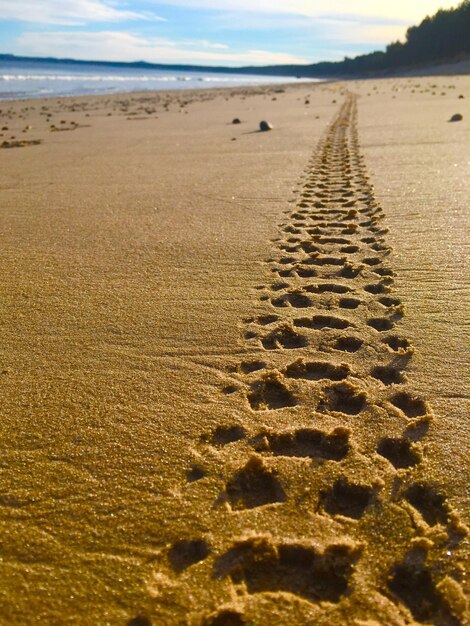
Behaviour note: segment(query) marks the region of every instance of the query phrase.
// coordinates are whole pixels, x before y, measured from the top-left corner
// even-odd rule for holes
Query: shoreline
[[[199,91],[210,92],[248,90],[264,89],[271,90],[274,88],[301,87],[312,85],[336,82],[342,82],[335,79],[304,79],[298,83],[287,82],[283,83],[273,83],[258,85],[248,85],[217,87],[211,87],[188,89],[181,90],[177,89],[146,90],[138,91],[128,91],[98,94],[85,94],[73,95],[71,94],[62,96],[56,95],[32,97],[0,99],[0,102],[23,102],[27,100],[42,101],[42,100],[49,101],[54,98],[58,99],[71,98],[81,98],[85,99],[92,98],[105,98],[130,96],[167,95],[175,95],[188,94],[193,95]]]
[[[356,81],[372,81],[391,80],[401,78],[417,78],[453,76],[470,76],[470,59],[461,61],[437,64],[419,68],[405,68],[387,72],[385,71],[381,74],[359,76],[349,75],[351,76],[309,77],[296,76],[286,77],[274,75],[259,75],[259,79],[266,79],[259,85],[235,85],[212,87],[186,87],[162,89],[150,89],[141,91],[132,89],[125,91],[58,95],[58,94],[15,97],[0,96],[0,102],[23,101],[58,98],[69,98],[107,96],[116,96],[128,94],[140,94],[178,92],[185,92],[202,89],[207,90],[267,87],[291,85],[339,82],[349,83]],[[174,77],[175,82],[186,82],[186,77]],[[250,74],[242,74],[243,78],[253,76]],[[221,73],[215,72],[212,76],[216,77]],[[275,82],[268,82],[271,78]],[[198,80],[204,81],[204,77]],[[284,78],[288,82],[282,82]],[[133,80],[131,75],[128,79]],[[99,79],[104,80],[105,76]]]
[[[33,64],[24,66],[13,64],[9,73],[6,67],[0,77],[0,88],[4,85],[5,91],[0,90],[1,100],[30,99],[57,97],[92,97],[100,95],[108,96],[129,93],[172,91],[183,92],[202,89],[270,86],[287,83],[321,82],[322,79],[312,78],[300,78],[292,76],[278,76],[195,71],[179,75],[172,75],[171,70],[159,71],[133,69],[127,74],[112,73],[112,66],[107,74],[101,67],[90,66],[89,73],[78,71],[74,65],[46,64],[46,67],[37,67]],[[17,93],[6,90],[7,86],[17,90]],[[56,93],[40,93],[41,89],[44,92],[55,90]],[[28,88],[36,90],[36,93],[28,93]]]

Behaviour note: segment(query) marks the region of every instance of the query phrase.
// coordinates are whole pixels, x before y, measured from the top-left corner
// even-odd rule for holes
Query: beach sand
[[[0,623],[11,625],[166,625],[231,626],[276,624],[453,625],[467,624],[465,565],[469,562],[468,438],[470,338],[469,309],[470,76],[442,76],[166,93],[1,102],[0,175],[2,373],[0,507]],[[271,132],[257,132],[262,118],[274,125]],[[448,122],[453,113],[462,113],[463,121]]]

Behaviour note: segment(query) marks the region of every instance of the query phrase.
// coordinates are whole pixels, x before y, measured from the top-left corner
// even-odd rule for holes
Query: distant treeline
[[[345,58],[341,63],[320,63],[313,66],[318,70],[328,70],[330,76],[335,69],[335,73],[360,74],[410,67],[414,67],[454,60],[461,60],[470,56],[470,0],[464,0],[456,9],[440,10],[431,17],[427,17],[417,26],[412,26],[407,30],[405,43],[397,41],[387,46],[385,52],[379,51],[353,58]]]
[[[301,76],[324,77],[362,75],[382,73],[408,68],[415,68],[450,61],[456,61],[470,58],[470,0],[465,0],[454,9],[440,10],[431,17],[427,17],[417,26],[412,26],[407,30],[405,43],[397,41],[387,46],[385,52],[378,51],[337,62],[322,62],[307,66],[289,66],[290,72]],[[263,70],[276,70],[273,66]],[[284,70],[289,69],[285,65]]]

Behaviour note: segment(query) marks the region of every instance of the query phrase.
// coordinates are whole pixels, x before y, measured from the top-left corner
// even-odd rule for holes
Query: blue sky
[[[406,28],[439,9],[454,6],[459,2],[439,0],[126,0],[0,0],[0,52],[31,56],[52,56],[82,59],[131,61],[142,60],[150,62],[232,66],[316,62],[322,60],[337,60],[384,47],[390,41],[403,38]]]

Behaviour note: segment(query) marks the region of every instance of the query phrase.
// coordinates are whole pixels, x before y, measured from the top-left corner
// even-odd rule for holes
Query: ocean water
[[[290,82],[297,82],[301,80],[294,77],[279,77],[201,72],[197,72],[116,67],[89,64],[81,66],[67,63],[0,61],[0,99],[22,99],[57,96],[72,96],[115,93],[150,90],[187,89],[275,84]]]

